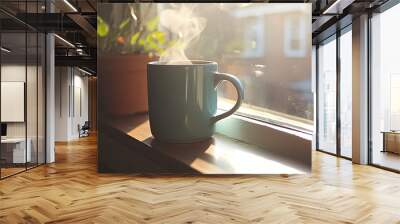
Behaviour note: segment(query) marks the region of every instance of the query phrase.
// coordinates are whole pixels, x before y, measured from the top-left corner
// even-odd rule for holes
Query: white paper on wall
[[[1,82],[1,122],[24,122],[24,82]]]

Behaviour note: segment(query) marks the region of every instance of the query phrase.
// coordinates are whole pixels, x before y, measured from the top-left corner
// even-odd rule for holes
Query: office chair
[[[78,126],[79,134],[79,138],[84,137],[85,137],[89,136],[89,132],[90,128],[89,121],[85,121],[84,125],[81,128],[79,124]]]

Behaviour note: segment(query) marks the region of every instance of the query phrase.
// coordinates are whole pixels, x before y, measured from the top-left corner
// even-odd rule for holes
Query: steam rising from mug
[[[193,12],[195,5],[191,4],[174,4],[172,9],[168,9],[164,10],[160,13],[160,24],[172,33],[178,37],[177,42],[170,47],[165,50],[160,56],[159,61],[168,64],[173,64],[177,62],[181,64],[191,64],[185,53],[186,49],[192,41],[194,39],[203,31],[206,25],[206,19],[201,17],[196,17]]]

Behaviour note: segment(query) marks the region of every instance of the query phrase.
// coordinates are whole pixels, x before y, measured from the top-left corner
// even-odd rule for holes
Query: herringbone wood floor
[[[97,174],[96,169],[96,144],[94,136],[74,142],[57,145],[57,163],[40,167],[10,178],[0,181],[0,223],[185,223],[375,223],[400,223],[400,175],[371,167],[354,165],[348,161],[318,152],[313,153],[313,173],[309,175],[279,176],[230,176],[172,177],[138,176],[107,174]]]

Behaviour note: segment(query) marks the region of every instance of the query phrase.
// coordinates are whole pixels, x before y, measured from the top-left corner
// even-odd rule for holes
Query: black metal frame
[[[368,123],[367,126],[368,131],[367,129],[368,152],[367,159],[368,164],[373,164],[372,161],[372,155],[373,151],[372,146],[372,99],[371,95],[372,93],[372,67],[371,63],[372,51],[372,44],[371,39],[372,41],[371,24],[372,14],[370,11],[368,14],[368,34],[367,36],[368,40],[367,46],[368,44],[368,52],[367,56],[368,66],[367,73],[368,71],[367,80],[368,87],[367,92],[368,92],[367,101],[367,109],[368,107],[367,116]]]
[[[352,158],[342,155],[341,150],[341,119],[340,115],[341,110],[340,105],[341,101],[340,90],[341,79],[340,46],[340,38],[345,32],[350,31],[349,27],[353,24],[351,23],[344,27],[340,27],[338,23],[336,26],[336,32],[322,40],[317,44],[316,51],[316,120],[315,118],[316,126],[316,139],[315,137],[316,145],[316,150],[325,153],[349,160],[352,160]],[[336,41],[336,152],[334,153],[319,148],[319,113],[320,115],[319,106],[319,55],[318,51],[320,42],[321,43],[327,41]],[[331,40],[328,40],[333,37],[331,36],[335,36],[335,38]]]
[[[375,167],[393,172],[400,173],[400,170],[395,169],[378,164],[373,163],[373,151],[372,128],[372,91],[373,93],[372,84],[372,56],[373,52],[372,45],[372,23],[373,13],[382,13],[400,3],[400,0],[389,0],[379,7],[372,10],[368,11],[368,29],[367,33],[368,33],[367,37],[368,51],[367,55],[368,67],[367,71],[368,93],[367,100],[368,112],[367,116],[368,122],[367,129],[368,127],[368,164]]]
[[[339,26],[337,24],[336,39],[336,155],[341,156],[341,104],[341,91],[340,87],[341,83],[341,74],[340,55],[340,51],[341,39],[340,41],[341,34],[341,30],[338,30]]]
[[[330,155],[335,155],[336,157],[336,154],[322,149],[320,149],[319,138],[319,128],[320,130],[319,123],[320,112],[319,107],[319,95],[320,91],[319,86],[320,78],[319,80],[320,75],[319,70],[319,65],[320,61],[319,58],[319,52],[320,44],[326,41],[330,42],[330,41],[337,41],[337,37],[335,32],[335,34],[331,35],[327,37],[323,40],[319,42],[316,48],[316,116],[317,116],[315,121],[316,123],[316,150],[322,152],[326,153]],[[336,90],[337,88],[337,79],[336,81]],[[333,39],[331,38],[334,36],[336,37]],[[336,94],[336,98],[338,98],[337,93]],[[337,47],[336,47],[336,51],[337,49]],[[330,39],[331,39],[333,40],[329,40]]]
[[[400,173],[400,171],[392,168],[373,163],[372,124],[372,99],[371,95],[373,90],[372,89],[372,47],[372,34],[371,21],[373,13],[381,13],[387,10],[400,3],[400,0],[389,0],[382,5],[376,8],[367,11],[368,15],[367,46],[368,46],[367,63],[368,68],[367,71],[368,88],[367,92],[368,110],[367,114],[368,118],[368,122],[367,126],[368,130],[368,164],[375,167],[393,172]],[[319,43],[320,43],[332,37],[331,36],[327,37],[321,41],[316,45],[316,120],[315,118],[316,126],[316,147],[317,151],[323,152],[328,154],[350,160],[352,160],[351,158],[341,155],[340,140],[341,142],[340,135],[341,128],[340,125],[340,87],[337,86],[340,85],[340,36],[344,33],[340,33],[348,27],[346,27],[339,29],[337,26],[338,31],[336,32],[337,60],[337,79],[336,81],[337,89],[336,98],[337,96],[336,120],[337,124],[336,125],[337,128],[336,145],[337,146],[336,153],[327,152],[319,148],[319,113],[320,115],[319,106],[319,58],[318,53]]]
[[[319,147],[319,105],[319,63],[319,53],[318,55],[319,48],[319,44],[317,44],[315,49],[315,102],[316,106],[315,107],[315,116],[316,116],[314,120],[316,129],[315,132],[315,146],[318,151]]]
[[[25,72],[24,95],[24,103],[25,137],[25,169],[14,173],[7,176],[2,176],[0,167],[0,180],[5,179],[26,171],[40,166],[47,163],[47,115],[46,111],[47,105],[47,80],[46,82],[47,74],[47,43],[46,34],[43,38],[42,44],[44,44],[44,51],[40,51],[45,55],[42,55],[42,60],[44,60],[44,66],[42,70],[43,74],[42,82],[44,83],[44,97],[43,101],[44,115],[43,119],[44,125],[44,134],[43,138],[44,142],[43,149],[44,155],[42,155],[44,160],[42,163],[39,163],[39,108],[39,67],[39,35],[40,31],[34,28],[23,22],[25,30],[21,33],[25,33]],[[36,112],[36,140],[37,144],[36,161],[32,166],[28,166],[27,143],[28,136],[27,113],[27,96],[28,66],[28,35],[29,31],[33,31],[36,35],[36,100],[37,98],[36,105],[37,103]],[[13,16],[6,11],[2,9],[0,10],[20,22],[22,21]],[[39,0],[36,0],[36,11],[40,10],[39,9]],[[21,3],[25,3],[25,12],[27,9],[27,5],[28,1],[26,0]],[[1,44],[1,37],[3,32],[0,32],[0,46]],[[0,65],[2,61],[1,53],[0,56]],[[1,154],[1,143],[0,145],[0,156]],[[0,72],[0,82],[1,80],[1,70]],[[46,9],[47,12],[47,6]],[[0,99],[1,102],[1,96]]]
[[[2,53],[0,49],[0,85],[1,83],[1,78],[2,76],[1,69]],[[0,32],[0,48],[2,45],[2,32]],[[2,147],[0,143],[0,145],[0,165],[1,163],[1,159]],[[0,166],[0,181],[2,178],[2,170]],[[0,92],[0,110],[1,108],[1,90]],[[2,30],[2,23],[0,23],[0,30]],[[0,125],[1,123],[1,112],[0,114]],[[0,91],[1,89],[1,84],[0,86]],[[1,133],[0,135],[1,137]]]
[[[341,122],[341,106],[340,108],[341,99],[340,95],[341,91],[340,87],[342,74],[341,72],[342,70],[341,66],[340,49],[340,37],[346,33],[349,32],[351,32],[352,28],[352,23],[351,23],[344,27],[343,27],[338,31],[339,35],[338,39],[339,39],[338,61],[339,71],[339,77],[338,86],[339,86],[338,90],[337,95],[339,99],[338,108],[339,108],[337,113],[339,118],[338,119],[339,126],[339,130],[337,133],[338,138],[339,140],[337,144],[338,148],[337,153],[340,157],[345,159],[352,160],[352,158],[350,157],[345,156],[342,154],[341,141],[342,143],[341,134],[342,129]]]

